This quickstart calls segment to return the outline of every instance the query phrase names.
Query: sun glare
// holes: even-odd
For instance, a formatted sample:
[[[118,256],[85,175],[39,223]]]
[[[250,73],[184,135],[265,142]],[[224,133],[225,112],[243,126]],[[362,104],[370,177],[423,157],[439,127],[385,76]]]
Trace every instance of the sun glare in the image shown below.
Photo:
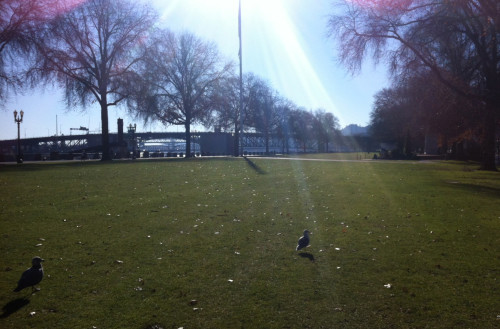
[[[268,81],[273,88],[279,91],[282,96],[293,101],[299,106],[303,106],[309,109],[314,109],[322,108],[333,113],[342,121],[341,115],[332,100],[327,89],[323,84],[314,65],[313,58],[307,38],[299,28],[303,21],[297,22],[303,18],[298,10],[300,6],[298,0],[241,0],[243,51],[243,71],[254,73]],[[237,61],[238,47],[238,0],[174,0],[166,2],[161,0],[154,0],[160,11],[162,21],[170,28],[183,31],[187,30],[210,40],[216,40],[220,50],[224,51],[226,55]]]
[[[327,90],[319,77],[307,52],[307,42],[291,17],[294,12],[293,1],[276,0],[272,1],[261,0],[247,1],[242,0],[242,8],[245,21],[243,22],[244,36],[257,40],[260,44],[256,46],[259,52],[251,52],[255,56],[260,56],[266,67],[266,71],[270,73],[275,83],[286,93],[286,98],[301,94],[305,102],[297,105],[313,109],[320,107],[332,112],[342,120],[338,111]],[[323,100],[318,103],[318,99]]]

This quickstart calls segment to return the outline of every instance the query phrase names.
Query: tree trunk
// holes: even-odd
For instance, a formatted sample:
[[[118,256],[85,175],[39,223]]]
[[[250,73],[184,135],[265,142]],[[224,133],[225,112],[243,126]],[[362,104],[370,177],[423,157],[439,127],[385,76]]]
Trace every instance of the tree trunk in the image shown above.
[[[102,161],[107,161],[112,160],[112,158],[110,152],[109,142],[108,115],[107,101],[105,98],[101,103],[101,118],[102,130],[101,134],[102,152]]]
[[[496,127],[496,110],[498,107],[488,104],[485,109],[484,124],[484,130],[481,143],[481,170],[497,171],[495,160],[495,149]]]
[[[265,149],[266,149],[265,151],[266,155],[269,155],[269,133],[266,131],[264,135],[265,137]]]
[[[186,152],[185,157],[187,158],[191,157],[191,143],[190,124],[190,120],[186,120],[185,127],[185,131],[186,147]]]
[[[286,154],[290,154],[289,142],[289,138],[288,134],[286,134],[285,139],[285,146]]]
[[[239,147],[240,137],[239,126],[236,122],[235,125],[235,130],[234,139],[233,152],[233,156],[238,157],[239,155]]]

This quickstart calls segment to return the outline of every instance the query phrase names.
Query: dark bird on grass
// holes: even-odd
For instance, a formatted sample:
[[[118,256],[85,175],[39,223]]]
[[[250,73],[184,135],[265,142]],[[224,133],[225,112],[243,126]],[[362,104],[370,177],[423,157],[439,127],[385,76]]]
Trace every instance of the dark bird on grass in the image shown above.
[[[309,234],[310,233],[308,230],[304,230],[303,235],[303,236],[299,238],[297,248],[296,246],[296,251],[300,250],[308,246],[310,241]]]
[[[43,268],[41,262],[45,261],[37,256],[32,259],[32,267],[24,271],[19,281],[17,286],[14,290],[14,292],[18,292],[27,287],[32,287],[32,292],[40,290],[34,286],[41,282],[43,275]]]

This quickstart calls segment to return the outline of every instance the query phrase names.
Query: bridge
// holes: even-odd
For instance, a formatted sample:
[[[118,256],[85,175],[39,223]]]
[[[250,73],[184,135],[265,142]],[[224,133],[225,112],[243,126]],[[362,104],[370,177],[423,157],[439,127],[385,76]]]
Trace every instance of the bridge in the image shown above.
[[[82,153],[91,154],[97,154],[102,152],[102,147],[101,134],[76,134],[74,135],[64,135],[21,139],[21,150],[24,160],[37,160],[61,158],[62,155],[69,156]],[[110,147],[115,156],[121,157],[133,150],[140,151],[138,146],[150,140],[181,140],[185,141],[185,133],[167,132],[135,132],[131,134],[110,133],[109,136]],[[212,153],[231,154],[232,146],[234,142],[234,137],[228,133],[191,133],[192,142],[199,143],[203,152]],[[17,147],[17,139],[0,141],[0,161],[14,161],[18,152]]]
[[[99,158],[102,151],[101,134],[88,134],[63,135],[21,139],[21,152],[24,161],[71,159],[80,157]],[[153,156],[165,156],[169,153],[181,156],[185,148],[167,151],[163,148],[156,150],[153,145],[162,143],[167,146],[175,140],[177,145],[185,142],[185,132],[130,132],[128,133],[109,133],[110,147],[115,158],[120,158],[149,154]],[[235,139],[234,134],[223,132],[191,132],[192,151],[199,155],[233,155]],[[258,133],[244,133],[242,142],[245,154],[257,154],[265,151],[265,140],[263,135]],[[18,152],[17,147],[17,139],[0,140],[0,162],[15,161]],[[269,143],[269,151],[273,153],[284,152],[284,142],[273,135]]]

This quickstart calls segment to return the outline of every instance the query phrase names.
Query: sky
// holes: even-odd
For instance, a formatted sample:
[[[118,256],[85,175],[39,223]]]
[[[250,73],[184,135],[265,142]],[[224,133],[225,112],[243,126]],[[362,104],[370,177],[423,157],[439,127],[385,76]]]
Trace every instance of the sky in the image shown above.
[[[374,95],[383,88],[390,86],[384,66],[374,66],[367,61],[360,73],[354,76],[336,61],[336,41],[327,35],[327,21],[334,8],[331,0],[241,0],[242,21],[243,73],[251,72],[268,82],[283,97],[308,110],[323,109],[334,114],[339,120],[341,128],[353,123],[364,127],[369,123]],[[0,112],[0,140],[17,138],[17,126],[14,121],[13,110],[24,110],[24,116],[20,131],[21,138],[41,137],[59,134],[69,135],[83,133],[70,128],[88,127],[91,133],[101,133],[100,109],[96,105],[86,108],[67,109],[63,98],[62,90],[55,86],[43,89],[27,90],[21,95],[12,95]],[[216,43],[221,54],[227,59],[238,63],[239,40],[238,35],[238,0],[142,0],[150,2],[160,13],[160,25],[176,32],[190,32],[205,40]],[[137,132],[154,131],[183,131],[183,126],[165,126],[158,124],[145,124],[140,120],[128,115],[126,107],[109,107],[109,132],[117,132],[117,118],[123,118],[125,126],[137,124]],[[200,126],[191,130],[204,130]]]

